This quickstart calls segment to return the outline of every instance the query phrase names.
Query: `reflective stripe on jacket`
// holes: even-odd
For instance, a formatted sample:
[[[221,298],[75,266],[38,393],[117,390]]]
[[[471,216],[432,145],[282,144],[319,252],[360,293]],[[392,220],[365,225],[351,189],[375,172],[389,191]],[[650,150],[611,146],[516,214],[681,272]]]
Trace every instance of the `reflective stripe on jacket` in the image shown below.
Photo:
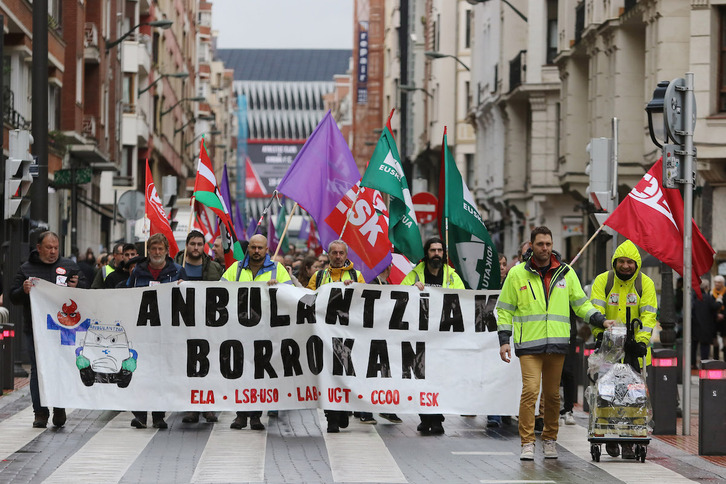
[[[466,289],[460,277],[453,268],[446,264],[443,266],[444,272],[444,282],[443,287],[454,289]],[[401,283],[401,285],[413,285],[420,280],[425,286],[425,262],[422,261],[410,272],[406,276]]]
[[[281,263],[274,262],[270,259],[269,254],[266,254],[262,267],[254,276],[249,267],[249,256],[246,256],[243,260],[231,265],[224,273],[221,280],[225,280],[235,282],[269,281],[275,278],[279,283],[292,284],[290,276],[285,267]]]
[[[575,273],[568,265],[561,263],[559,255],[553,252],[550,284],[546,296],[543,280],[538,271],[532,265],[532,258],[525,263],[518,264],[509,271],[497,303],[498,325],[500,345],[509,344],[509,338],[513,336],[515,355],[551,353],[567,353],[570,340],[570,306],[579,317],[588,322],[593,317],[600,325],[604,319],[588,300]]]

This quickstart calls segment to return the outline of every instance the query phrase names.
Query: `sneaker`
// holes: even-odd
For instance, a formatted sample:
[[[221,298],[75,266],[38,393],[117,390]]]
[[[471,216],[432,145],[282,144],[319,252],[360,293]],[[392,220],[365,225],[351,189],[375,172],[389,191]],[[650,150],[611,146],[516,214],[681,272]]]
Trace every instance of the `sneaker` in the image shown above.
[[[46,428],[48,422],[49,416],[48,414],[40,413],[35,413],[35,417],[33,422],[32,425],[33,428]]]
[[[199,421],[199,412],[187,412],[183,418],[182,417],[182,422],[185,423],[198,423]]]
[[[534,460],[534,451],[535,447],[534,443],[530,443],[526,444],[523,444],[520,456],[520,460],[525,460],[530,461]]]
[[[146,422],[144,422],[137,418],[133,418],[130,424],[133,427],[139,429],[143,429],[147,428]]]
[[[366,424],[376,425],[377,423],[377,421],[371,416],[365,415],[367,416],[363,416],[359,419],[361,423]]]
[[[576,425],[576,421],[575,420],[572,412],[566,412],[564,415],[564,423],[567,425]]]
[[[433,435],[441,435],[445,433],[442,423],[443,422],[434,422],[433,424],[432,422],[430,429],[430,433]]]
[[[544,427],[544,421],[543,417],[536,417],[535,419],[535,423],[534,428],[535,432],[541,433],[543,431]]]
[[[393,423],[398,424],[402,423],[402,420],[394,413],[380,413],[379,416]]]
[[[246,427],[247,425],[247,416],[240,416],[238,415],[231,424],[230,427],[232,429],[241,429]]]
[[[557,459],[558,455],[556,446],[556,442],[553,440],[544,440],[544,453],[545,459]]]
[[[636,459],[636,456],[633,448],[633,444],[621,444],[622,450],[622,458],[631,460]]]
[[[349,416],[348,412],[341,412],[339,415],[338,420],[338,424],[339,428],[346,429],[349,425]]]
[[[159,418],[161,419],[154,420],[153,423],[153,427],[159,429],[167,429],[168,425],[163,418]]]
[[[606,449],[607,454],[611,456],[612,457],[618,457],[620,454],[620,449],[619,444],[615,443],[606,443],[605,449]]]
[[[251,430],[253,430],[260,431],[265,429],[265,425],[261,422],[260,417],[250,417],[250,426]]]
[[[65,423],[67,418],[66,413],[64,408],[53,408],[53,416],[52,421],[54,426],[58,428],[63,427]]]
[[[217,415],[213,412],[204,412],[203,415],[207,423],[214,423],[218,421],[218,419]]]

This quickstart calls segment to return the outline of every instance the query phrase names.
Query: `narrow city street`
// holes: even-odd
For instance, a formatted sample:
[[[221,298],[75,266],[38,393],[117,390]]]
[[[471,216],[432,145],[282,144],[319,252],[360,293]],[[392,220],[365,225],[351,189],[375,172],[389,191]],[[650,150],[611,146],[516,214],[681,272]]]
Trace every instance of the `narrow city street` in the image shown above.
[[[539,443],[535,462],[520,462],[516,424],[488,430],[485,416],[467,417],[447,415],[444,423],[446,435],[421,437],[416,430],[418,416],[402,415],[403,424],[393,424],[377,416],[378,425],[365,425],[352,418],[349,428],[337,434],[324,433],[325,421],[322,411],[281,411],[277,417],[263,416],[266,431],[230,430],[233,413],[221,413],[218,423],[184,424],[180,412],[168,415],[169,430],[146,429],[138,430],[130,427],[131,414],[126,412],[70,410],[67,423],[62,429],[33,429],[29,394],[27,385],[0,398],[0,483],[72,482],[77,483],[240,483],[244,482],[297,483],[379,482],[384,483],[563,483],[656,482],[660,484],[686,482],[718,483],[726,481],[726,457],[705,458],[694,455],[694,436],[653,438],[645,463],[603,457],[600,463],[591,462],[586,426],[588,416],[578,409],[576,426],[561,426],[558,443],[559,460],[544,460]]]

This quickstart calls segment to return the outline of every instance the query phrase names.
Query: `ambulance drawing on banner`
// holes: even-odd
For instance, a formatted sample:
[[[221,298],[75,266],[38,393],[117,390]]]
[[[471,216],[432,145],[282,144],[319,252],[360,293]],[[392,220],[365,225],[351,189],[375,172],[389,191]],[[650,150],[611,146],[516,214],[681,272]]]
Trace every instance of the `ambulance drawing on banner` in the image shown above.
[[[106,324],[95,322],[88,327],[83,344],[76,349],[76,365],[79,370],[81,379],[84,385],[89,387],[96,383],[115,383],[121,388],[126,388],[130,383],[133,372],[136,368],[137,352],[130,347],[125,329],[119,322],[112,324]]]

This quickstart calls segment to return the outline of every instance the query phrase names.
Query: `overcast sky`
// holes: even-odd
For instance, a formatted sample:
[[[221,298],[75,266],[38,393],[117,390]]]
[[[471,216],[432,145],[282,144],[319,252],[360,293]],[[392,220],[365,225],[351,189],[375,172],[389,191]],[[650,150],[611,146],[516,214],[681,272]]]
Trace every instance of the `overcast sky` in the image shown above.
[[[353,0],[213,0],[212,24],[214,30],[218,31],[217,48],[262,48],[351,49],[353,42]]]

